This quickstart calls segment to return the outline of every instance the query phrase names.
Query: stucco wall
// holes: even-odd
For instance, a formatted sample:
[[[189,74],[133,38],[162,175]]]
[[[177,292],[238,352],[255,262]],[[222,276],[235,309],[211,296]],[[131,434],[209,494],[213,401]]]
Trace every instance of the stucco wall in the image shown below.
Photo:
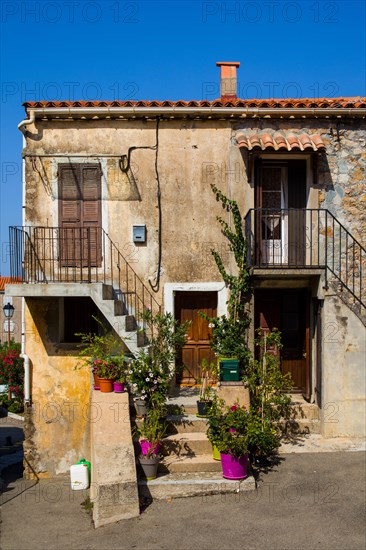
[[[95,414],[90,409],[90,374],[87,369],[74,370],[77,360],[74,350],[57,344],[56,333],[58,328],[57,317],[57,298],[53,299],[32,299],[26,301],[25,318],[28,333],[26,339],[26,351],[31,360],[32,384],[32,406],[26,415],[25,430],[26,439],[24,445],[25,457],[39,476],[55,475],[69,471],[70,464],[74,464],[82,457],[90,457],[89,419]],[[31,475],[26,463],[26,475]]]
[[[354,313],[335,295],[325,295],[323,325],[323,351],[322,409],[321,414],[323,435],[327,437],[344,436],[353,436],[358,437],[365,436],[366,400],[366,378],[365,373],[366,339],[365,327]]]

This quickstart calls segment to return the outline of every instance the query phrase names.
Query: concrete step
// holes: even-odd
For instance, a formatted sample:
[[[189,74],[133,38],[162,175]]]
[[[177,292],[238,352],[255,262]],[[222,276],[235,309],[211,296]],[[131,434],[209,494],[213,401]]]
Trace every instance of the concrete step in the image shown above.
[[[169,455],[173,454],[177,456],[193,456],[203,454],[209,454],[212,452],[212,448],[211,444],[208,440],[206,434],[202,432],[187,432],[183,433],[179,433],[166,436],[163,440],[162,451],[164,455]]]
[[[191,415],[169,415],[167,418],[167,434],[173,434],[191,432],[201,432],[206,433],[207,427],[207,420],[204,418],[199,418],[195,414]]]
[[[159,471],[162,473],[170,473],[215,472],[221,472],[221,462],[213,459],[211,449],[210,454],[192,455],[181,455],[183,456],[170,455],[162,459],[159,465]]]
[[[188,473],[160,474],[155,480],[149,481],[139,480],[139,490],[140,498],[149,500],[153,499],[160,500],[198,496],[233,493],[236,494],[249,491],[253,491],[257,488],[253,475],[241,481],[235,481],[223,479],[220,467],[220,472],[208,472],[197,474]]]

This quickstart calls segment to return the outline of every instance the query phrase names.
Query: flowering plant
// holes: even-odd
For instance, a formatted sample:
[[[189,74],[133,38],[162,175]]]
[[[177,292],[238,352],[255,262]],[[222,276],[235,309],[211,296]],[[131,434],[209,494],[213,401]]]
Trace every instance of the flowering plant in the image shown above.
[[[17,398],[23,398],[24,371],[23,360],[20,356],[20,345],[13,342],[9,346],[6,344],[0,345],[0,383],[8,386],[9,391],[14,393]]]
[[[79,355],[80,360],[75,368],[86,367],[91,369],[92,373],[99,377],[124,382],[125,380],[125,375],[124,346],[122,341],[115,337],[114,333],[108,333],[106,328],[100,320],[96,319],[101,330],[102,334],[86,333],[79,333],[81,340]]]
[[[278,447],[279,443],[279,438],[276,430],[272,423],[270,418],[263,417],[263,412],[261,408],[251,406],[251,407],[242,406],[237,403],[231,406],[227,406],[224,401],[216,398],[208,411],[208,422],[207,435],[210,442],[217,447],[219,451],[230,454],[239,458],[248,452],[255,453],[268,454]]]
[[[165,402],[169,387],[169,383],[174,373],[174,361],[178,351],[184,344],[186,340],[186,334],[189,323],[188,322],[181,324],[169,313],[153,315],[150,310],[146,310],[142,317],[143,321],[151,327],[153,335],[150,340],[148,351],[142,350],[139,352],[135,360],[131,361],[127,374],[127,378],[132,391],[146,401],[147,405]]]

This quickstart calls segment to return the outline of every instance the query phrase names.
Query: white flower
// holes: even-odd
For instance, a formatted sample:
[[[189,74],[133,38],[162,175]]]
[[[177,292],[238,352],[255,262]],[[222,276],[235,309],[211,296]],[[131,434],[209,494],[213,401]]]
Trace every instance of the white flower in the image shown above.
[[[142,394],[145,394],[146,392],[146,390],[144,389],[142,389]]]
[[[155,378],[154,380],[154,384],[157,384],[157,380]]]
[[[153,377],[153,373],[151,372],[149,372],[149,376],[152,377]]]
[[[209,328],[213,328],[214,326],[214,324],[213,323],[209,323],[208,326]]]
[[[150,381],[150,378],[148,377],[147,376],[145,380],[147,381],[145,382],[148,382]]]
[[[142,395],[141,394],[141,399],[144,400],[145,400],[146,396]]]

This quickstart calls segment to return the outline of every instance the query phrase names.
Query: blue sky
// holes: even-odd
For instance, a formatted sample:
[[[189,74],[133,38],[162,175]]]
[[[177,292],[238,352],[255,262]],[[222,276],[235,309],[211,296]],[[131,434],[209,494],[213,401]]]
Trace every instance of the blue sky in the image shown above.
[[[219,71],[215,61],[240,61],[241,65],[238,73],[239,95],[244,99],[252,97],[329,97],[366,95],[365,68],[366,35],[365,2],[356,0],[337,1],[307,0],[288,1],[274,0],[235,2],[163,1],[85,1],[81,0],[39,1],[1,1],[1,137],[0,234],[1,252],[0,275],[8,275],[8,225],[21,225],[21,160],[22,136],[16,126],[24,117],[23,102],[36,100],[117,99],[214,99],[219,96]]]

